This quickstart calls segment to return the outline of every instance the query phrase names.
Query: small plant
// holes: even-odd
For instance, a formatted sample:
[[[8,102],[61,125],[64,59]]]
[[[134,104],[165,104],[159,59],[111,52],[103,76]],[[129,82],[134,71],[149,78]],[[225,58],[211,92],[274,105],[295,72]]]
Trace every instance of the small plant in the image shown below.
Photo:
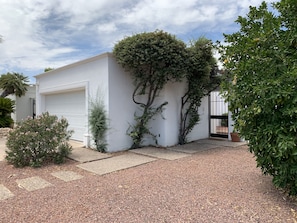
[[[68,123],[65,118],[60,119],[56,116],[51,115],[47,112],[39,116],[35,119],[29,118],[23,122],[17,125],[15,129],[9,132],[6,145],[8,149],[6,159],[10,163],[17,167],[31,166],[35,167],[39,167],[46,162],[63,163],[65,157],[70,153],[72,148],[69,144],[68,141],[73,131],[67,131]]]
[[[99,96],[96,100],[91,102],[91,108],[90,112],[89,121],[93,138],[95,142],[96,148],[99,152],[106,152],[106,150],[107,144],[105,139],[105,135],[108,129],[106,112],[104,108],[104,104],[100,98]]]
[[[14,101],[8,98],[1,98],[0,96],[0,127],[3,128],[7,127],[11,127],[13,123],[13,119],[11,117],[11,113],[14,112],[14,105],[15,105]]]

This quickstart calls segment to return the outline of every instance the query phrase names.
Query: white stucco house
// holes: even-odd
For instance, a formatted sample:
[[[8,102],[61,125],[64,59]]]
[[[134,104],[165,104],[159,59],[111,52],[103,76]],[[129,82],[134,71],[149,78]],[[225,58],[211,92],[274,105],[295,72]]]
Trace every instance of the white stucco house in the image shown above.
[[[130,124],[134,123],[134,114],[139,108],[132,102],[132,95],[134,88],[133,82],[130,74],[126,72],[116,61],[111,53],[105,53],[100,55],[65,66],[36,76],[36,111],[37,115],[47,111],[51,114],[66,118],[69,123],[69,129],[75,130],[72,139],[82,141],[86,147],[92,145],[92,139],[89,126],[88,117],[90,106],[90,102],[99,94],[104,103],[108,118],[109,124],[109,129],[106,138],[108,152],[114,152],[128,149],[132,144],[132,139],[126,134]],[[178,144],[179,117],[180,99],[185,90],[184,83],[168,83],[158,98],[155,105],[167,101],[168,103],[163,113],[164,119],[158,117],[150,122],[151,130],[158,137],[158,145],[166,147]],[[201,117],[200,125],[196,126],[189,136],[190,141],[196,140],[209,137],[209,102],[208,97],[204,97],[201,108],[200,107]],[[144,145],[155,144],[149,137],[144,141]]]

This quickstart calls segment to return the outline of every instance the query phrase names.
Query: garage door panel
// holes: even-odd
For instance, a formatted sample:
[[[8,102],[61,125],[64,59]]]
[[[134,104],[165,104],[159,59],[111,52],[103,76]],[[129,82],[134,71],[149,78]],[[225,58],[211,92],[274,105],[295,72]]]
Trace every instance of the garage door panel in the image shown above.
[[[77,140],[83,141],[83,134],[85,133],[86,125],[85,99],[85,91],[75,91],[73,92],[69,92],[56,94],[46,95],[45,98],[45,110],[49,112],[52,115],[56,115],[60,118],[62,117],[66,118],[69,124],[68,130],[75,130],[71,138]]]

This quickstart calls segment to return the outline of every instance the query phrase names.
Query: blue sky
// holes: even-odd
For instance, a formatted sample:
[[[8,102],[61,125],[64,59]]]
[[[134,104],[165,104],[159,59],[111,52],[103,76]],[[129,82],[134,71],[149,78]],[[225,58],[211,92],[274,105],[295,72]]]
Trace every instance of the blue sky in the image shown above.
[[[56,68],[112,50],[115,44],[126,36],[130,36],[137,33],[153,31],[157,29],[166,31],[174,35],[186,42],[204,36],[214,41],[223,41],[223,33],[232,33],[238,30],[238,26],[234,22],[239,15],[245,15],[248,11],[250,5],[258,6],[263,0],[134,0],[0,0],[0,31],[3,41],[0,45],[0,74],[11,72],[18,72],[30,77],[31,83],[35,83],[34,75],[41,74],[46,67]],[[265,2],[273,2],[273,0],[268,0]]]

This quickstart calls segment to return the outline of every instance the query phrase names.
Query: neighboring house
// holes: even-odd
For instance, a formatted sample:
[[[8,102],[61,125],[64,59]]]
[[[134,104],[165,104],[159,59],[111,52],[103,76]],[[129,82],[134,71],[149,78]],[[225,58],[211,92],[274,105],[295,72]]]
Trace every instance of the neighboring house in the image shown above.
[[[20,122],[23,120],[24,120],[30,116],[31,117],[35,117],[35,105],[36,89],[35,85],[29,85],[27,88],[27,92],[22,96],[20,97],[13,95],[6,96],[9,98],[15,101],[15,112],[11,114],[11,116],[15,123]]]
[[[75,130],[72,139],[82,141],[85,146],[90,146],[92,142],[88,120],[88,116],[90,108],[90,101],[94,100],[98,94],[103,101],[107,113],[109,125],[109,129],[106,135],[107,147],[108,152],[113,152],[128,149],[132,144],[131,138],[126,134],[130,124],[134,123],[134,115],[139,109],[132,100],[132,95],[134,88],[133,81],[130,74],[124,71],[122,67],[118,65],[111,53],[105,53],[100,55],[65,66],[36,76],[36,111],[37,115],[47,111],[51,114],[66,118],[69,123],[69,129]],[[179,113],[181,97],[185,90],[185,83],[168,83],[155,102],[156,106],[165,101],[168,102],[163,113],[164,120],[160,115],[150,122],[151,128],[151,132],[157,135],[159,146],[172,146],[178,144],[179,121],[180,113]],[[198,126],[195,127],[189,136],[189,141],[191,141],[209,137],[209,102],[208,97],[205,97],[200,108],[201,114],[201,120]],[[153,140],[146,138],[144,142],[145,145],[155,144]]]

